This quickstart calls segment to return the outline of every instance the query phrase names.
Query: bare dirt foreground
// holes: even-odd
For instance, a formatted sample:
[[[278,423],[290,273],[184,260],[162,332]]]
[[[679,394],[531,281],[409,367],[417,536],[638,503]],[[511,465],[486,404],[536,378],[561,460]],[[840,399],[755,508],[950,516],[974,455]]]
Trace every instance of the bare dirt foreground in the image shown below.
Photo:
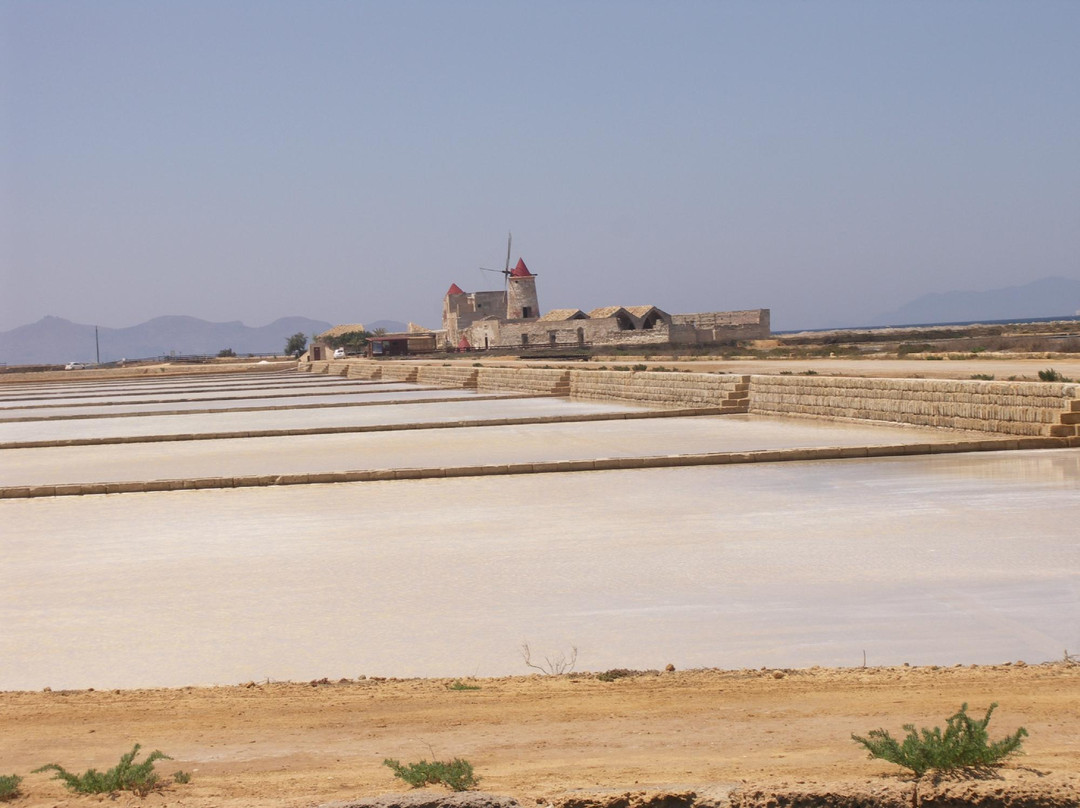
[[[994,740],[1023,725],[1029,732],[1024,755],[1006,766],[1001,779],[977,783],[982,793],[1037,795],[1038,800],[961,803],[985,805],[1080,805],[1080,664],[1056,663],[943,668],[879,668],[737,671],[701,670],[645,674],[604,682],[591,675],[462,680],[479,690],[450,690],[451,680],[355,680],[307,684],[281,683],[182,689],[0,693],[0,774],[16,773],[24,777],[17,806],[90,805],[108,798],[71,795],[56,781],[30,770],[53,761],[73,771],[110,768],[136,742],[174,757],[157,765],[164,775],[180,769],[193,773],[189,785],[172,785],[143,799],[124,794],[114,804],[157,806],[306,806],[407,789],[381,763],[388,756],[406,761],[460,756],[474,763],[483,790],[513,796],[525,806],[552,803],[569,807],[566,791],[674,791],[736,785],[736,795],[764,794],[739,805],[859,805],[863,802],[768,802],[786,788],[868,793],[912,791],[895,766],[869,760],[849,738],[881,726],[901,735],[901,724],[940,725],[966,701],[977,716],[993,701],[1001,703],[989,727]]]

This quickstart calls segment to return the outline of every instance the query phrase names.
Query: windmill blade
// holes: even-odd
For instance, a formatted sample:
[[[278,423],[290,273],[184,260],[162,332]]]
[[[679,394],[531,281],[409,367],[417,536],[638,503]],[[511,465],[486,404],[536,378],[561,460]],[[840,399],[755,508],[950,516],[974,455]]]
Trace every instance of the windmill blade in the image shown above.
[[[504,272],[509,277],[509,266],[511,254],[512,233],[508,230],[508,240],[506,262]]]

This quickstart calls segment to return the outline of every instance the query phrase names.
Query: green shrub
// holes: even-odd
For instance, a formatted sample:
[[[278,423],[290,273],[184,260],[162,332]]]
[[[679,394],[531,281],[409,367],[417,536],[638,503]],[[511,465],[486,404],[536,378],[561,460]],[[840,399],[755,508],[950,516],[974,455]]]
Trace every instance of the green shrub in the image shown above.
[[[994,374],[977,373],[970,376],[971,380],[983,380],[987,381],[994,380],[995,377]]]
[[[596,679],[605,682],[612,682],[621,678],[633,677],[643,675],[640,671],[628,669],[612,669],[596,674]]]
[[[454,691],[476,691],[481,689],[481,686],[477,685],[472,685],[465,683],[460,680],[456,680],[447,686],[447,689]]]
[[[966,702],[956,714],[947,719],[947,726],[943,733],[940,727],[916,730],[913,724],[903,725],[908,735],[900,743],[884,729],[871,730],[865,738],[853,734],[852,739],[866,748],[871,759],[882,759],[910,770],[918,777],[931,770],[946,772],[968,769],[983,769],[999,765],[1008,757],[1021,751],[1022,738],[1028,734],[1023,727],[998,742],[990,742],[986,728],[997,703],[991,704],[982,720],[974,720],[966,714]]]
[[[17,775],[14,774],[10,775],[0,775],[0,801],[12,800],[20,796],[20,785],[22,778]]]
[[[1070,382],[1071,380],[1052,368],[1046,368],[1048,369],[1038,371],[1038,376],[1041,381],[1048,382]]]
[[[69,789],[78,793],[91,794],[124,791],[131,791],[142,797],[161,786],[159,780],[152,767],[157,760],[168,760],[172,758],[157,750],[151,752],[143,762],[137,764],[133,762],[141,748],[139,744],[135,744],[132,751],[122,756],[117,766],[102,773],[91,768],[82,775],[70,773],[56,763],[44,765],[33,772],[55,771],[54,779],[62,780]]]
[[[190,772],[186,772],[182,770],[177,770],[172,776],[175,783],[180,784],[189,784],[192,776]]]
[[[632,365],[631,370],[634,371],[645,371],[649,369],[646,364],[639,363]]]
[[[475,776],[472,765],[468,761],[458,758],[448,761],[421,761],[404,765],[396,760],[387,758],[383,761],[384,765],[392,769],[395,776],[417,789],[429,784],[443,784],[455,791],[465,791],[479,784],[479,778]]]

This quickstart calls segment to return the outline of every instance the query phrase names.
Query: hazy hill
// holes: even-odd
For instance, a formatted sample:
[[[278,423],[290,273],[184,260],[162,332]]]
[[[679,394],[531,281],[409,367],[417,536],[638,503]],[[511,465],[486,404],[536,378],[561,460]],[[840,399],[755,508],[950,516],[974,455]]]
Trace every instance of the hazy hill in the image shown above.
[[[123,358],[136,359],[167,355],[216,354],[224,348],[230,348],[238,354],[283,352],[288,337],[298,331],[308,335],[326,330],[332,324],[301,317],[285,317],[263,327],[249,327],[240,322],[215,323],[188,316],[162,316],[135,326],[117,329],[101,327],[98,334],[102,363]],[[61,318],[47,316],[35,323],[0,333],[0,362],[10,364],[41,364],[74,361],[91,362],[95,360],[94,326],[74,323]]]
[[[895,310],[881,314],[871,320],[867,325],[897,325],[1037,318],[1061,316],[1074,316],[1080,308],[1080,280],[1057,277],[1051,277],[1038,280],[1025,285],[985,291],[955,291],[925,295],[907,303]]]

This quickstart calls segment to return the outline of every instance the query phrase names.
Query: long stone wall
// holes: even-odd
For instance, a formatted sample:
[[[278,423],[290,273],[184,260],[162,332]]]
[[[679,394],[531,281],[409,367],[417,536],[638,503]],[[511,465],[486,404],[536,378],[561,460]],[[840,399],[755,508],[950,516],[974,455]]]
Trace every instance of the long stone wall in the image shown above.
[[[392,361],[382,362],[382,368],[381,379],[385,381],[389,380],[403,382],[416,382],[419,371],[419,366],[414,364],[409,364]]]
[[[1080,384],[1061,383],[764,375],[747,376],[674,372],[574,370],[521,367],[485,367],[441,366],[391,362],[308,362],[302,369],[359,378],[411,381],[434,386],[471,388],[479,391],[569,396],[574,398],[636,402],[655,408],[721,408],[725,411],[918,425],[1022,436],[1080,438]]]
[[[452,366],[437,366],[423,365],[419,367],[416,381],[420,384],[447,387],[454,387],[468,389],[477,389],[479,369],[470,367]]]
[[[1078,386],[1074,384],[1024,382],[1007,382],[821,377],[755,375],[750,378],[750,412],[775,415],[795,415],[886,422],[1031,436],[1056,435],[1052,428],[1062,423],[1061,417],[1077,396]]]
[[[749,396],[749,376],[669,372],[574,370],[570,374],[570,395],[574,398],[636,402],[655,407],[718,407],[726,405],[745,411]]]
[[[371,362],[369,363],[350,363],[346,376],[352,378],[367,380],[374,380],[382,378],[382,367],[377,363]]]
[[[569,383],[570,371],[557,369],[523,367],[519,368],[481,367],[478,374],[478,390],[484,392],[508,392],[531,393],[551,395],[570,395]]]

